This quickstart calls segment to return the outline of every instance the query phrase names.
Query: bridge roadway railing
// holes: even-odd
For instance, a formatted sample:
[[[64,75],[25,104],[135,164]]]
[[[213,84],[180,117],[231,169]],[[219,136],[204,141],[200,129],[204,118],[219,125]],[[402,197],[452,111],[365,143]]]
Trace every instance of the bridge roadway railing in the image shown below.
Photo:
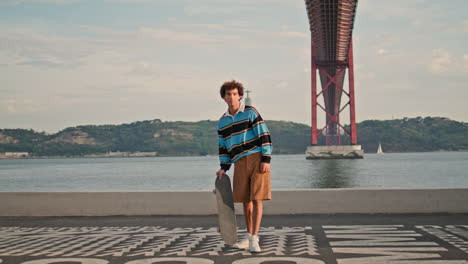
[[[215,195],[210,191],[129,191],[125,192],[0,192],[0,216],[100,216],[123,215],[211,215],[216,214],[216,206]],[[264,213],[268,215],[295,214],[368,214],[387,213],[391,214],[408,213],[468,213],[468,188],[450,188],[446,189],[312,189],[290,190],[274,190],[272,194],[273,200],[264,202]],[[242,212],[240,204],[236,204],[236,209],[239,214]]]

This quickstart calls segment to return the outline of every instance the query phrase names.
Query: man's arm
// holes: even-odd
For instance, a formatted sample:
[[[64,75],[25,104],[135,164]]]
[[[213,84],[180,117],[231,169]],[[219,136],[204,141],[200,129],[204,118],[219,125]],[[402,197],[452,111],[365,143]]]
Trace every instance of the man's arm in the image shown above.
[[[223,174],[230,169],[232,163],[230,157],[228,153],[224,139],[219,131],[218,132],[218,141],[219,155],[220,167],[221,167],[216,173],[217,177],[220,178],[222,174]]]
[[[250,116],[253,128],[253,132],[260,138],[259,142],[259,146],[261,149],[262,155],[261,162],[268,164],[270,163],[272,150],[272,145],[271,138],[269,130],[261,116],[255,108],[252,108],[252,113]],[[265,170],[269,169],[269,165],[267,169],[265,166]]]

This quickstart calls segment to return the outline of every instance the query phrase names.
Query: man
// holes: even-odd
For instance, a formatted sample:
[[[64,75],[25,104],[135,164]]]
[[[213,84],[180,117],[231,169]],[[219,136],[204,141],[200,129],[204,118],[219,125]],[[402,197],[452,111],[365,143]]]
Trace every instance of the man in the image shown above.
[[[244,88],[242,84],[233,80],[226,82],[221,86],[220,94],[228,106],[227,112],[219,119],[218,126],[219,157],[221,169],[216,172],[217,177],[221,177],[224,173],[230,169],[231,164],[235,164],[233,184],[233,200],[237,203],[243,203],[245,221],[248,233],[246,238],[237,243],[236,246],[243,249],[248,249],[252,252],[261,252],[258,234],[263,213],[263,205],[262,200],[271,200],[270,162],[271,158],[272,146],[269,130],[258,112],[254,107],[245,105],[241,102],[244,92]]]

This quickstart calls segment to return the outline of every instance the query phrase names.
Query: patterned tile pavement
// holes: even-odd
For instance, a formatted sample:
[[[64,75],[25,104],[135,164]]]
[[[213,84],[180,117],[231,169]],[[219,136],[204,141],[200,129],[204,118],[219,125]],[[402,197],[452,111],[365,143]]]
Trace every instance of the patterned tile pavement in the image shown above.
[[[0,226],[0,263],[39,264],[57,263],[62,264],[74,263],[93,264],[148,264],[152,263],[195,264],[221,263],[250,264],[262,263],[335,264],[377,264],[381,263],[410,264],[422,263],[435,264],[455,264],[468,263],[468,225],[439,225],[391,224],[373,225],[369,224],[349,225],[329,225],[323,224],[306,226],[266,226],[261,229],[261,245],[263,252],[255,254],[227,246],[222,242],[215,226],[193,227],[139,226]],[[240,236],[245,235],[245,230],[241,229]]]

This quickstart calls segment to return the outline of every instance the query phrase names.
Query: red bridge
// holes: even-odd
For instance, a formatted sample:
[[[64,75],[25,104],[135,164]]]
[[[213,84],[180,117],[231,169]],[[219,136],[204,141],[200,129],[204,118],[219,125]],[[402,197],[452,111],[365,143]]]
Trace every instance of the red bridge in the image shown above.
[[[342,145],[341,130],[349,135],[351,145],[357,145],[349,149],[357,150],[361,148],[357,144],[357,138],[355,114],[354,78],[352,33],[358,0],[305,0],[311,33],[311,60],[312,68],[311,72],[312,106],[312,129],[311,138],[312,146],[317,146],[317,139],[319,135],[324,134],[327,147]],[[345,109],[349,109],[350,117],[350,126],[346,127],[340,121],[340,115]],[[326,121],[323,127],[317,127],[317,109],[324,110]],[[348,89],[344,90],[344,79],[348,68]],[[317,70],[320,77],[321,91],[317,91]],[[354,154],[344,153],[343,155],[351,158]],[[342,102],[343,93],[346,96]],[[328,148],[332,151],[338,148]],[[323,104],[319,101],[323,97]]]

